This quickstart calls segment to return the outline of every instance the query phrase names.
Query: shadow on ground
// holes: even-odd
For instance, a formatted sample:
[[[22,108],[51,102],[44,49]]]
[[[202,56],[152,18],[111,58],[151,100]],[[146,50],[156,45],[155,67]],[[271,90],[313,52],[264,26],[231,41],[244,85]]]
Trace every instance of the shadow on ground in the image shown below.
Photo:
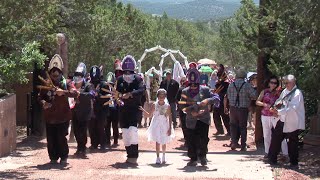
[[[186,166],[182,168],[178,168],[178,170],[180,170],[184,172],[190,173],[195,172],[205,172],[216,171],[219,169],[215,168],[210,169],[209,167],[205,166]]]
[[[69,170],[70,168],[71,167],[67,164],[68,165],[62,165],[57,163],[57,164],[46,163],[44,164],[40,164],[35,166],[31,166],[29,167],[33,169],[44,170]]]
[[[4,172],[0,172],[0,179],[26,179],[28,178],[28,174],[25,173],[12,170]]]
[[[116,169],[139,169],[138,165],[126,163],[127,162],[117,162],[117,163],[110,165],[112,167]]]
[[[42,137],[34,136],[26,136],[28,137],[23,137],[20,142],[17,143],[17,150],[20,151],[28,151],[33,150],[46,148],[46,143],[41,141],[46,138]]]

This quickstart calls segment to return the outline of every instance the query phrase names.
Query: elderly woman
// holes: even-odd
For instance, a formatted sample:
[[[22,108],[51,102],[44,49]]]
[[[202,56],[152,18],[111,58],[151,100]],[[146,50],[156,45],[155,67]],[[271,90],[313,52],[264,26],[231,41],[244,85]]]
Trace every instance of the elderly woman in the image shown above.
[[[279,117],[274,114],[270,110],[271,107],[279,97],[281,92],[278,88],[280,83],[279,82],[278,78],[276,76],[272,76],[269,80],[268,87],[262,91],[261,92],[256,102],[256,106],[260,106],[263,108],[261,112],[261,118],[263,130],[264,143],[265,149],[265,158],[269,157],[268,156],[270,146],[271,142],[272,129],[274,129],[276,124],[278,120],[279,122]],[[288,155],[287,145],[285,141],[283,141],[282,144],[282,151],[284,155]]]

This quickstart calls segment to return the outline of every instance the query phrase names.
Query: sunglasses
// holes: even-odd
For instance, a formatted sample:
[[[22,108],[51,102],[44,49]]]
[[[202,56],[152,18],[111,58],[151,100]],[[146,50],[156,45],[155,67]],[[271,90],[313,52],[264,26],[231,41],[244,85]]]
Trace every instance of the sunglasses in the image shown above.
[[[278,82],[271,81],[268,83],[276,85],[277,83]]]

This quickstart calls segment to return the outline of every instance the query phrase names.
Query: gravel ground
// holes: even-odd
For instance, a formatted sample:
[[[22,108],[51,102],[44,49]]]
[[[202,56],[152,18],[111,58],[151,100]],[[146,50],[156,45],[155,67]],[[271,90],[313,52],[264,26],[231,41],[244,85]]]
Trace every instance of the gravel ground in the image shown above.
[[[166,154],[167,162],[165,165],[155,165],[155,144],[147,141],[146,136],[146,128],[139,129],[140,144],[139,144],[140,156],[138,160],[139,166],[131,166],[125,163],[126,155],[122,142],[120,140],[120,146],[115,147],[111,147],[104,151],[100,150],[88,151],[87,158],[79,158],[74,155],[76,148],[76,143],[69,143],[70,153],[68,165],[64,167],[60,165],[52,165],[48,163],[49,161],[46,148],[46,140],[42,138],[30,136],[31,137],[20,136],[16,151],[9,156],[0,158],[0,179],[104,179],[196,179],[291,179],[307,179],[320,177],[312,172],[302,171],[310,168],[302,168],[302,170],[288,170],[284,164],[279,167],[271,167],[262,161],[263,149],[256,149],[253,143],[253,131],[249,130],[248,142],[250,147],[247,152],[232,151],[227,147],[223,147],[223,144],[228,144],[230,140],[227,135],[215,136],[211,135],[215,132],[215,127],[210,127],[210,137],[208,159],[208,165],[203,167],[199,164],[195,167],[191,167],[185,166],[189,159],[186,155],[186,151],[183,147],[182,133],[180,128],[175,130],[176,138],[168,145]],[[308,176],[301,174],[302,173],[307,174]]]

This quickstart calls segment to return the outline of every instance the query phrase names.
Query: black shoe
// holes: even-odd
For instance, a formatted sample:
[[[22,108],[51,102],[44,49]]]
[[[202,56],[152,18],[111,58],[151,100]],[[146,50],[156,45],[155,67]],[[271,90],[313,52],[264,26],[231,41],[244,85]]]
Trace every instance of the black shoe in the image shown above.
[[[196,166],[197,165],[197,161],[190,160],[187,164],[187,166]]]
[[[64,166],[66,166],[68,164],[67,159],[68,158],[64,158],[60,160],[60,164]]]
[[[98,149],[98,147],[96,146],[91,145],[89,148],[89,149],[94,150]]]
[[[299,169],[299,165],[297,164],[290,164],[289,168],[294,170]]]
[[[237,147],[236,144],[232,143],[230,147],[231,147],[231,150],[236,150]]]
[[[278,164],[278,162],[273,160],[270,160],[269,158],[269,164],[272,166],[277,166]]]
[[[113,142],[114,145],[118,145],[118,140],[114,140],[114,144]]]
[[[214,133],[214,135],[223,135],[224,133],[225,132],[221,132],[217,131],[219,132]]]
[[[50,164],[58,164],[58,160],[52,160],[51,159]]]
[[[205,158],[200,158],[200,162],[202,166],[206,166],[207,164],[207,159]]]
[[[240,151],[245,152],[247,151],[247,147],[242,147]]]
[[[106,150],[106,145],[101,145],[100,148],[100,150]]]

